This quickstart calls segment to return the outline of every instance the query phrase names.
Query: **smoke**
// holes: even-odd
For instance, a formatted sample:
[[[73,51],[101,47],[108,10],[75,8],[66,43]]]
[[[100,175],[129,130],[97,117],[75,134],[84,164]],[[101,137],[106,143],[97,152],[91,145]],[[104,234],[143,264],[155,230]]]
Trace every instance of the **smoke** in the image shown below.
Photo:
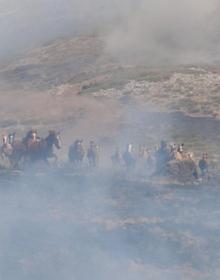
[[[51,173],[44,170],[43,175],[35,170],[16,180],[0,181],[0,211],[2,217],[0,223],[0,279],[5,280],[48,279],[104,280],[117,279],[123,280],[166,279],[219,279],[219,200],[219,190],[214,188],[209,189],[195,188],[186,189],[182,188],[150,186],[135,182],[135,176],[128,182],[125,178],[117,180],[111,173],[79,174]],[[128,62],[133,61],[146,64],[151,63],[183,63],[210,61],[218,54],[218,13],[216,1],[193,1],[178,2],[173,0],[136,1],[84,0],[78,1],[38,0],[28,1],[2,0],[0,33],[2,39],[0,49],[1,57],[23,50],[57,37],[79,33],[92,26],[92,30],[101,28],[103,32],[112,22],[110,34],[106,36],[106,50],[117,59]],[[154,135],[155,124],[155,115],[147,119],[144,114],[138,115],[133,105],[126,116],[129,127],[122,127],[123,137],[128,141],[137,141],[139,128],[145,130],[144,123],[154,124],[148,131]],[[156,139],[162,139],[159,131]],[[149,141],[154,144],[153,137]],[[125,139],[120,141],[125,145]]]
[[[0,36],[1,40],[0,51],[0,57],[1,61],[5,60],[14,55],[19,54],[37,46],[60,37],[90,34],[94,32],[101,32],[109,27],[109,22],[114,22],[125,16],[127,14],[127,10],[132,2],[131,0],[122,0],[122,6],[116,0],[112,1],[108,0],[92,0],[94,1],[86,0],[28,0],[0,0]]]
[[[143,0],[130,16],[125,20],[124,24],[118,27],[109,37],[107,41],[107,50],[119,59],[126,61],[134,61],[149,65],[157,63],[169,64],[182,63],[210,62],[219,58],[219,34],[220,30],[219,13],[219,3],[215,0],[208,1],[204,0],[189,0],[185,1],[165,0]]]
[[[216,60],[219,58],[219,4],[217,0],[188,0],[184,1],[166,0],[141,0],[137,1],[125,0],[118,1],[106,0],[96,0],[92,1],[86,0],[78,1],[80,0],[33,0],[29,1],[25,0],[1,0],[0,5],[1,9],[0,18],[0,34],[1,38],[0,57],[4,60],[12,54],[15,54],[57,38],[64,36],[73,36],[79,34],[86,34],[94,32],[103,34],[107,34],[106,49],[111,55],[120,60],[141,62],[145,64],[160,63],[182,63],[205,62]]]
[[[219,279],[219,260],[218,256],[219,238],[219,204],[216,198],[219,194],[218,188],[205,189],[196,187],[186,188],[182,187],[150,185],[142,180],[147,177],[131,174],[130,180],[116,169],[116,174],[110,169],[103,168],[102,157],[100,164],[101,168],[95,171],[90,171],[83,165],[82,169],[74,169],[66,164],[58,169],[48,169],[37,164],[16,178],[10,177],[3,180],[2,173],[0,179],[0,211],[2,215],[0,223],[0,278],[4,280],[13,279],[22,280],[31,279],[102,280],[136,280],[187,279],[192,280]],[[125,146],[126,141],[133,141],[136,149],[139,140],[145,141],[152,137],[151,142],[152,147],[156,144],[154,139],[161,139],[161,135],[170,123],[170,117],[167,121],[164,116],[146,114],[147,108],[137,111],[139,107],[134,106],[132,101],[132,107],[128,103],[125,113],[123,124],[128,123],[120,133],[124,139],[115,138]],[[102,154],[105,147],[101,147]]]
[[[124,180],[117,180],[108,172],[92,174],[85,173],[81,175],[67,172],[63,169],[63,174],[48,171],[43,173],[30,172],[17,179],[5,182],[1,178],[0,201],[1,218],[0,225],[0,276],[2,280],[15,279],[21,280],[32,279],[71,279],[82,280],[93,279],[100,280],[104,279],[141,280],[146,278],[150,280],[169,279],[219,279],[219,261],[218,256],[219,238],[219,214],[216,210],[219,202],[213,200],[220,191],[212,187],[207,197],[207,189],[177,189],[161,187],[152,187]]]

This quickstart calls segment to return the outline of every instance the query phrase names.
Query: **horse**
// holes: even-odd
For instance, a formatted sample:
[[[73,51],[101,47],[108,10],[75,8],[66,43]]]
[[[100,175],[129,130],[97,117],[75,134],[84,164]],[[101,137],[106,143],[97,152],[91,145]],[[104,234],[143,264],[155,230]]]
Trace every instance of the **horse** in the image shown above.
[[[185,150],[183,150],[184,144],[178,145],[177,148],[175,144],[171,144],[170,147],[170,152],[171,158],[169,159],[174,160],[176,160],[180,161],[190,159],[190,154],[183,151]]]
[[[16,133],[10,133],[8,136],[8,142],[10,145],[12,149],[11,153],[9,157],[12,167],[13,168],[19,168],[22,160],[24,161],[24,158],[26,154],[27,150],[26,144],[25,141],[21,140],[17,140],[16,137]]]
[[[33,129],[32,129],[28,131],[25,136],[22,140],[17,140],[16,137],[16,133],[10,133],[8,136],[8,142],[11,146],[12,147],[12,151],[10,156],[10,160],[13,168],[19,168],[22,162],[24,163],[27,153],[28,148],[27,146],[30,141],[32,142],[36,142],[41,140],[40,139],[37,135],[37,131]]]
[[[166,175],[170,175],[176,179],[182,181],[187,181],[196,179],[197,181],[198,177],[198,172],[196,164],[194,160],[190,157],[186,158],[188,159],[180,160],[173,160],[169,161],[166,165],[165,172],[166,170]]]
[[[122,161],[122,156],[119,149],[118,148],[114,151],[116,152],[111,156],[111,160],[113,165],[118,165],[116,166],[121,165]]]
[[[207,153],[205,153],[201,156],[203,157],[199,160],[199,164],[198,164],[203,178],[204,177],[205,177],[208,172],[208,166],[209,168],[208,163],[208,157]]]
[[[154,160],[153,158],[153,154],[151,150],[146,147],[148,146],[142,145],[144,146],[139,146],[139,148],[138,157],[142,164],[143,163],[144,165],[151,166],[153,164]]]
[[[0,154],[2,158],[2,159],[9,158],[11,156],[12,152],[12,147],[8,140],[8,136],[6,135],[2,135],[2,147],[0,149]]]
[[[181,144],[180,146],[179,144],[176,152],[176,156],[175,154],[176,158],[176,160],[187,160],[188,158],[188,156],[186,152],[185,154],[183,147],[184,149],[184,144]]]
[[[90,141],[90,145],[87,151],[87,158],[89,162],[89,166],[92,167],[97,167],[97,166],[99,162],[99,149],[98,145],[97,145],[92,141]]]
[[[59,134],[53,130],[50,130],[48,136],[44,139],[30,139],[27,141],[26,148],[26,155],[28,159],[32,162],[36,162],[37,161],[42,160],[48,164],[49,164],[48,159],[50,158],[54,158],[56,163],[57,161],[57,157],[55,153],[53,151],[53,147],[54,145],[57,149],[61,149],[61,142]]]
[[[132,144],[128,144],[126,148],[126,150],[123,154],[123,158],[125,165],[127,169],[128,170],[133,169],[135,167],[136,161],[136,160],[133,154],[133,146]]]
[[[26,144],[31,140],[35,141],[39,141],[41,139],[37,134],[37,130],[33,129],[32,129],[28,131],[26,135],[22,140],[23,143]]]
[[[85,154],[85,150],[83,146],[83,140],[77,140],[70,146],[68,155],[70,163],[71,162],[72,162],[76,164],[82,164]]]
[[[3,136],[2,134],[2,145],[0,149],[0,156],[1,160],[0,164],[1,168],[4,167],[11,168],[12,166],[11,156],[12,154],[12,147],[8,141],[8,136],[4,134]]]
[[[168,148],[167,146],[167,142],[163,140],[162,139],[160,146],[160,148],[155,152],[156,168],[156,173],[154,174],[160,174],[165,172],[166,165],[171,159],[171,152]]]
[[[140,145],[139,147],[138,154],[138,158],[142,161],[143,161],[147,160],[149,155],[149,151],[145,145]]]

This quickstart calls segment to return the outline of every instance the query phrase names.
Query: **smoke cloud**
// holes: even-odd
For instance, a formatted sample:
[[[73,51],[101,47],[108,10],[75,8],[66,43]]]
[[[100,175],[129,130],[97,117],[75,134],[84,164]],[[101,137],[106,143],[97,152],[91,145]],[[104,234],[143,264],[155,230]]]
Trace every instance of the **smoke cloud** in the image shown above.
[[[207,1],[189,0],[185,1],[165,0],[143,0],[130,17],[125,21],[123,25],[116,29],[108,39],[107,48],[110,52],[115,54],[119,58],[130,61],[132,59],[146,64],[159,63],[171,64],[176,63],[210,62],[219,58],[219,34],[220,30],[219,13],[219,3],[215,0]]]
[[[80,0],[33,0],[29,1],[25,0],[1,0],[0,3],[1,10],[0,15],[0,33],[1,37],[0,56],[1,60],[27,49],[59,37],[85,33],[88,32],[97,32],[108,34],[106,44],[106,50],[117,58],[126,61],[132,61],[141,62],[147,64],[156,63],[184,63],[207,62],[219,59],[219,30],[220,25],[219,18],[219,4],[217,0],[188,0],[184,1],[166,0],[137,0],[139,1],[124,0],[118,1],[114,0],[96,0],[92,1],[86,0],[78,1]]]
[[[112,1],[108,0],[96,0],[92,1],[88,0],[29,0],[0,0],[0,36],[1,40],[0,51],[0,60],[2,61],[8,58],[12,55],[18,54],[54,39],[66,36],[73,36],[79,34],[83,34],[95,32],[107,28],[109,25],[109,21],[114,22],[121,17],[125,17],[130,6],[131,0],[122,0],[120,4],[116,0]]]
[[[220,191],[214,188],[208,189],[197,188],[193,189],[180,188],[152,187],[124,180],[117,180],[109,172],[102,176],[98,173],[70,176],[66,173],[61,175],[48,171],[47,174],[27,173],[21,177],[7,182],[1,179],[0,200],[1,219],[0,224],[0,276],[2,280],[15,279],[21,280],[32,279],[72,279],[81,280],[94,279],[141,280],[146,279],[153,280],[167,279],[171,280],[180,279],[219,279],[219,261],[218,257],[219,239],[219,212],[217,212],[218,202],[213,199]]]
[[[136,280],[187,279],[191,280],[218,279],[220,274],[218,253],[219,243],[219,205],[217,197],[220,189],[213,187],[204,189],[200,187],[190,188],[169,186],[149,186],[142,182],[137,183],[136,176],[132,175],[132,180],[127,180],[125,176],[120,176],[111,169],[102,168],[91,172],[83,166],[82,169],[75,169],[67,165],[61,166],[59,170],[47,168],[38,164],[16,178],[10,177],[0,177],[0,209],[1,213],[0,228],[0,276],[1,280],[15,279],[19,280],[34,279],[58,280],[62,279],[91,280]],[[152,122],[152,120],[130,109],[127,114],[127,119],[132,125],[125,135],[126,139],[135,134],[136,122]]]

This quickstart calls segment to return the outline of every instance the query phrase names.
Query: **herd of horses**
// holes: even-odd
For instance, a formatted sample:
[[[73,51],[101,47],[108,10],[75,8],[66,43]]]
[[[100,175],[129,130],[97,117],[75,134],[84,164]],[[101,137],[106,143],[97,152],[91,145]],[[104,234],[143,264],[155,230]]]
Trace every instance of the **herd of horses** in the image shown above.
[[[169,144],[162,140],[159,146],[156,147],[152,150],[148,149],[146,145],[139,146],[138,151],[135,151],[133,144],[128,144],[122,153],[118,147],[110,158],[114,167],[122,167],[129,171],[135,170],[140,165],[148,171],[152,172],[152,174],[175,173],[176,176],[185,175],[187,170],[187,176],[191,176],[197,180],[199,177],[199,172],[204,177],[208,172],[208,157],[205,152],[197,164],[192,153],[188,153],[184,151],[184,144],[179,145]],[[2,143],[0,155],[2,159],[6,159],[9,161],[11,169],[19,169],[32,162],[40,161],[40,160],[50,164],[50,159],[52,159],[55,164],[57,161],[57,157],[54,151],[54,147],[61,150],[61,143],[60,134],[53,130],[49,131],[48,136],[45,138],[39,137],[36,130],[29,130],[23,139],[17,139],[16,134],[12,133],[2,136]],[[71,163],[76,166],[82,166],[82,165],[86,158],[90,167],[97,167],[99,164],[100,153],[99,146],[94,141],[90,141],[89,146],[86,150],[83,141],[78,139],[69,147],[68,158]]]
[[[54,151],[54,147],[61,150],[61,144],[60,133],[53,130],[50,130],[46,138],[39,137],[36,130],[32,129],[28,131],[24,138],[20,139],[16,139],[16,133],[4,134],[2,137],[2,145],[0,151],[0,156],[3,161],[8,160],[12,169],[20,169],[29,164],[35,162],[39,161],[43,161],[49,165],[51,159],[55,164],[58,159],[56,154]],[[75,164],[80,164],[83,162],[85,155],[85,151],[82,140],[77,140],[69,147],[69,161]],[[98,146],[91,140],[89,147],[87,151],[87,158],[90,166],[94,167],[98,166],[99,158]]]
[[[131,170],[135,168],[136,166],[140,167],[141,166],[152,175],[172,175],[179,178],[186,179],[199,179],[200,174],[202,178],[209,178],[209,168],[208,157],[207,153],[203,153],[201,158],[197,163],[194,158],[193,153],[184,151],[184,144],[177,145],[175,144],[168,144],[166,141],[162,140],[159,146],[157,146],[152,150],[148,149],[146,145],[139,146],[138,152],[134,153],[134,148],[132,144],[128,144],[126,149],[124,153],[122,153],[117,149],[111,158],[114,165],[125,165],[127,169]]]
[[[17,139],[15,133],[11,133],[7,135],[2,136],[3,141],[1,149],[1,157],[4,161],[4,159],[8,159],[12,168],[20,168],[25,164],[36,161],[42,160],[48,163],[48,158],[54,158],[55,161],[57,161],[57,157],[53,150],[54,145],[57,149],[61,149],[61,142],[59,134],[53,130],[49,131],[48,136],[44,138],[39,137],[36,130],[29,130],[23,139]]]

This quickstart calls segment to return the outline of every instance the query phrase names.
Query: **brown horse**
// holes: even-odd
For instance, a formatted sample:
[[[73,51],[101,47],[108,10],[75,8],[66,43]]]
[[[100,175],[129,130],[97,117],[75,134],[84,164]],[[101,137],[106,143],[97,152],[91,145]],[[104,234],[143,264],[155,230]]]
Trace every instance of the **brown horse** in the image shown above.
[[[57,160],[57,156],[53,153],[53,145],[55,145],[57,149],[60,149],[61,147],[59,134],[54,131],[49,131],[49,135],[44,139],[40,139],[39,137],[32,137],[32,134],[28,132],[26,137],[21,140],[16,140],[15,137],[15,133],[9,134],[9,142],[12,147],[12,153],[10,158],[12,163],[12,167],[15,168],[19,168],[21,164],[25,162],[28,158],[31,161],[43,160],[48,163],[48,158],[55,158],[55,160]]]
[[[17,140],[16,137],[16,133],[10,133],[8,136],[8,141],[12,148],[12,151],[10,156],[9,157],[12,167],[13,168],[19,168],[21,164],[21,161],[23,164],[24,160],[27,150],[26,143],[22,140]]]
[[[53,131],[49,131],[49,135],[44,139],[31,139],[27,141],[26,148],[26,155],[28,159],[32,162],[40,160],[46,161],[44,162],[48,163],[48,158],[54,158],[56,163],[57,159],[56,153],[55,155],[53,151],[53,147],[54,145],[57,149],[61,149],[61,142],[60,138],[59,133],[56,132],[52,130]]]
[[[83,146],[83,140],[77,140],[74,142],[75,143],[70,146],[68,155],[70,162],[72,162],[76,164],[82,164],[85,154],[85,150]]]

